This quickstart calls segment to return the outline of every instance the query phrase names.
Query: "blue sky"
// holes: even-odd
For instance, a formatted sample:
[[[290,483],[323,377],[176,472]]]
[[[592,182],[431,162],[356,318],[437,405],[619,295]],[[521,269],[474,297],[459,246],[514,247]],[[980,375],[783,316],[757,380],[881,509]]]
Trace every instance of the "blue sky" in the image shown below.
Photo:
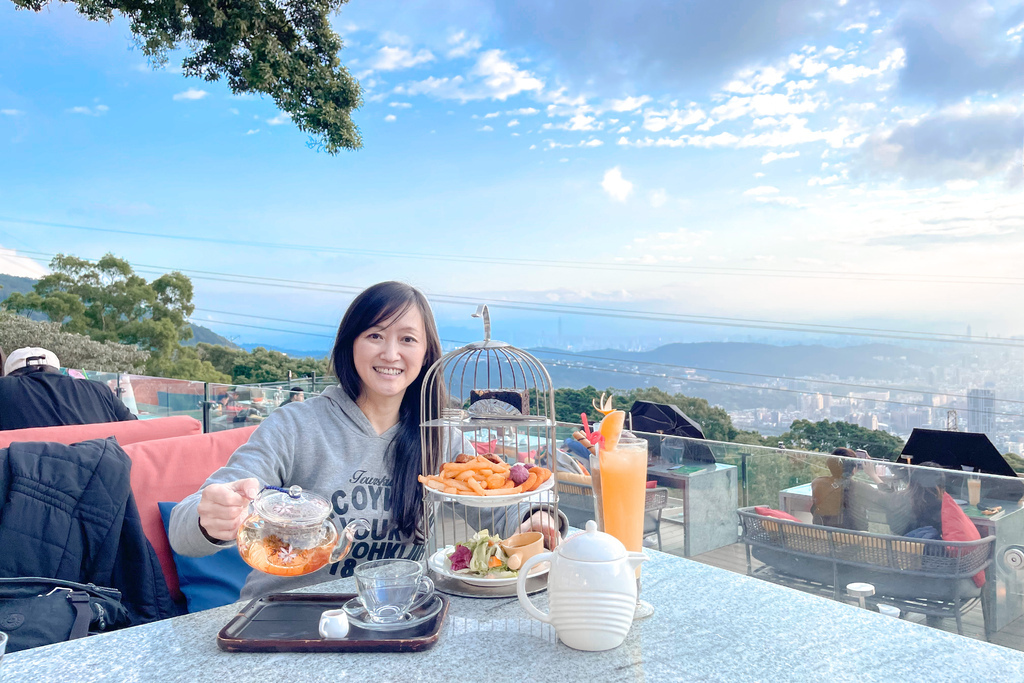
[[[876,324],[951,332],[1023,333],[1016,305],[1023,277],[1024,7],[1014,2],[887,2],[768,0],[661,2],[407,2],[352,0],[333,21],[345,44],[340,57],[363,85],[365,104],[355,114],[365,149],[333,156],[317,153],[267,98],[233,96],[224,84],[184,78],[173,54],[166,69],[152,69],[132,42],[126,22],[94,23],[59,4],[31,14],[0,0],[0,248],[0,270],[19,275],[46,271],[21,257],[63,252],[94,259],[108,250],[139,265],[361,287],[390,277],[410,281],[431,294],[802,322]],[[229,326],[216,310],[335,325],[351,295],[195,278],[198,321],[242,341],[268,341],[291,348],[319,348],[323,339]],[[743,330],[566,316],[562,327],[591,339],[712,339]],[[496,330],[522,343],[555,342],[556,314],[496,309]],[[437,302],[441,324],[471,328],[471,304]],[[238,322],[330,334],[328,329],[233,318]],[[141,236],[59,226],[147,233]]]

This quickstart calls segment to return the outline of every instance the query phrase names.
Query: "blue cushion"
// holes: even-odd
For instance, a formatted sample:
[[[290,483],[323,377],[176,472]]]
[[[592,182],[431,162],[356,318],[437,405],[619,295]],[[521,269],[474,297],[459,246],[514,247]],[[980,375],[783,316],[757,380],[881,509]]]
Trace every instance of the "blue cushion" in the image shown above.
[[[186,596],[188,611],[192,613],[237,602],[241,590],[252,568],[244,562],[234,546],[209,556],[196,558],[184,556],[173,551],[173,557],[177,571],[181,591]],[[168,529],[171,512],[176,503],[161,501],[158,505],[166,531]]]

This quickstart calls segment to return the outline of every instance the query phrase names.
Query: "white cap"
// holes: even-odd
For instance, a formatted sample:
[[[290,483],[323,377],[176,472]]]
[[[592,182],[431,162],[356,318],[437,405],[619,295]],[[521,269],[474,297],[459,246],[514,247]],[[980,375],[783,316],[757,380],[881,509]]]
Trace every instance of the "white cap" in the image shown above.
[[[38,347],[25,347],[16,350],[9,355],[4,365],[4,374],[7,375],[16,370],[29,366],[51,366],[55,368],[60,368],[60,362],[54,353],[46,349]]]

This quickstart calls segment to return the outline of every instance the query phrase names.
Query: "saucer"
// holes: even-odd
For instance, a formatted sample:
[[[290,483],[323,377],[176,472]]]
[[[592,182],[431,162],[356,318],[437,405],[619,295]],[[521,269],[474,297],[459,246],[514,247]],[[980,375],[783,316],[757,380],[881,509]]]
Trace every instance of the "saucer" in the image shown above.
[[[380,631],[393,631],[409,629],[429,621],[439,613],[444,603],[440,596],[435,595],[424,604],[405,614],[401,620],[395,622],[381,623],[371,621],[359,597],[353,598],[343,605],[343,609],[348,616],[351,625],[367,630]]]

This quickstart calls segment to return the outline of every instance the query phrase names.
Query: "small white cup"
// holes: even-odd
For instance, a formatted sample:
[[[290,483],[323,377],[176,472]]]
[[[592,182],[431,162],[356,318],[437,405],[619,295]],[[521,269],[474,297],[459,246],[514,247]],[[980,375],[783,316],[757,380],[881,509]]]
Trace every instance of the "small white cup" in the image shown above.
[[[342,639],[346,637],[349,631],[349,625],[348,618],[343,609],[325,610],[321,615],[319,623],[319,632],[321,637],[325,639]]]

